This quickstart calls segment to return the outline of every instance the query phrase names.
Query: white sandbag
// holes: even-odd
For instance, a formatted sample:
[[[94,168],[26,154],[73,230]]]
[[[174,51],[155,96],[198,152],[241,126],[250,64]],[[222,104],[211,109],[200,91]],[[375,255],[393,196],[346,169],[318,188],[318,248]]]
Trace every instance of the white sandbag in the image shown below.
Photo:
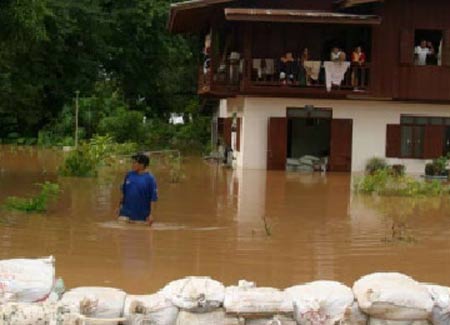
[[[271,318],[257,319],[248,319],[245,321],[245,325],[297,325],[297,322],[292,318],[285,316],[281,315],[277,315]]]
[[[146,324],[146,323],[162,325],[174,325],[177,319],[178,313],[179,312],[178,308],[174,305],[160,293],[149,295],[127,295],[125,302],[123,314],[127,321],[126,324],[132,325],[133,324]]]
[[[71,313],[63,308],[59,308],[58,304],[42,303],[9,303],[0,305],[0,324],[17,325],[49,325],[47,324],[69,325],[78,324],[75,322],[80,320],[80,315]]]
[[[450,324],[450,288],[442,286],[436,285],[427,284],[425,286],[430,294],[434,303],[432,311],[431,320],[434,325],[446,325]]]
[[[50,257],[38,259],[13,259],[0,261],[0,304],[8,302],[32,302],[41,301],[47,298],[51,291],[54,283],[55,272],[54,265],[54,257]]]
[[[368,325],[430,325],[430,323],[426,320],[396,320],[387,320],[372,318],[372,316],[369,320]]]
[[[226,288],[225,293],[224,307],[227,313],[241,315],[245,317],[263,317],[267,315],[282,314],[292,314],[293,310],[292,300],[282,291],[274,288],[254,287],[242,285],[244,286],[231,286]]]
[[[292,299],[294,307],[294,318],[298,324],[305,325],[313,324],[330,325],[344,321],[346,315],[350,314],[354,300],[354,296],[350,288],[338,282],[332,281],[317,281],[288,288],[284,291]]]
[[[237,325],[241,325],[238,318],[226,315],[223,309],[217,309],[207,313],[194,313],[182,310],[179,314],[175,325]]]
[[[224,288],[223,284],[208,277],[186,277],[186,278],[174,281],[165,286],[161,291],[166,298],[170,300],[173,304],[181,309],[193,312],[207,312],[219,308],[223,305],[225,288]]]
[[[73,313],[77,313],[85,316],[89,318],[102,319],[112,319],[111,324],[118,323],[113,321],[113,320],[121,317],[125,301],[126,293],[120,289],[105,287],[77,287],[65,293],[60,301],[60,305],[66,307]],[[89,323],[97,323],[92,321]]]
[[[351,307],[347,311],[345,315],[343,320],[340,325],[367,325],[368,320],[368,316],[361,311],[357,302],[355,301],[354,301]]]
[[[425,320],[430,316],[433,306],[433,302],[430,295],[425,287],[410,277],[399,273],[376,273],[367,275],[356,281],[353,287],[353,292],[357,300],[362,311],[375,318],[390,320]]]

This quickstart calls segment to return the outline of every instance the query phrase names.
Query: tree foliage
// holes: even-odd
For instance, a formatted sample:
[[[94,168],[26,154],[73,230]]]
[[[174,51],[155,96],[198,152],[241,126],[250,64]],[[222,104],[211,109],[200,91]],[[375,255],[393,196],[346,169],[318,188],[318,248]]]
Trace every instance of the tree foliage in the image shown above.
[[[127,109],[139,111],[150,117],[161,117],[175,111],[182,113],[195,96],[195,74],[198,45],[196,39],[185,39],[167,34],[166,23],[170,0],[76,0],[1,0],[0,5],[0,19],[2,26],[0,30],[0,138],[5,137],[10,133],[19,132],[21,136],[36,136],[39,129],[62,116],[68,119],[73,106],[74,92],[80,91],[82,111],[87,115],[81,117],[90,123],[84,123],[88,136],[93,134],[101,119],[110,113],[111,106],[105,100],[106,96],[99,87],[105,83],[114,85]]]

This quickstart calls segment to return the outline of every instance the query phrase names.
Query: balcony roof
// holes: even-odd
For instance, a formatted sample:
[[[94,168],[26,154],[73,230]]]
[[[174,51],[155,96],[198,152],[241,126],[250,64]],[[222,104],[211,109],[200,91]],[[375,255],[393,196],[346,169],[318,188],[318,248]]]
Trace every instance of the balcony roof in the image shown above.
[[[271,22],[311,23],[340,24],[376,25],[381,23],[381,17],[373,15],[358,15],[333,12],[297,10],[275,9],[261,9],[239,8],[225,8],[225,19],[232,21],[248,21]]]
[[[237,0],[192,0],[171,4],[170,15],[168,23],[168,30],[174,33],[191,32],[202,28],[206,24],[211,13],[215,5],[218,5],[232,2]]]
[[[346,8],[354,6],[363,4],[380,2],[384,2],[384,0],[336,0],[335,2],[342,8]]]

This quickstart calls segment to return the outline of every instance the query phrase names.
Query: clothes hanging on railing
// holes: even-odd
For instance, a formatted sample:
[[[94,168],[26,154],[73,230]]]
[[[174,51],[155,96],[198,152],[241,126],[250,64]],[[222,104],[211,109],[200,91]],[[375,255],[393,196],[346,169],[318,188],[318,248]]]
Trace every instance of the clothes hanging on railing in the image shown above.
[[[307,74],[312,80],[316,81],[318,80],[321,66],[321,61],[304,61],[303,65],[305,69]]]
[[[345,61],[343,62],[339,62],[326,61],[324,64],[325,71],[326,87],[327,91],[331,91],[332,85],[340,86],[344,78],[347,71],[350,66],[350,62]]]

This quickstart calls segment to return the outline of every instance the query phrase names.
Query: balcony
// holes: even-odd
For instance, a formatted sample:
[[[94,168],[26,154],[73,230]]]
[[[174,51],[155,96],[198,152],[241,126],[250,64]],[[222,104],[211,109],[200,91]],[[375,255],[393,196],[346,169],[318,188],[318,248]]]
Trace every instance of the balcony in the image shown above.
[[[291,97],[317,97],[330,98],[345,97],[349,95],[368,94],[370,89],[370,62],[361,65],[348,62],[314,61],[306,61],[304,65],[299,66],[290,77],[280,78],[280,71],[277,67],[277,59],[255,58],[247,65],[245,60],[228,60],[225,64],[219,65],[214,75],[210,69],[199,69],[198,93],[202,95],[220,97],[230,97],[238,95],[251,95]],[[337,81],[335,85],[332,80]]]

